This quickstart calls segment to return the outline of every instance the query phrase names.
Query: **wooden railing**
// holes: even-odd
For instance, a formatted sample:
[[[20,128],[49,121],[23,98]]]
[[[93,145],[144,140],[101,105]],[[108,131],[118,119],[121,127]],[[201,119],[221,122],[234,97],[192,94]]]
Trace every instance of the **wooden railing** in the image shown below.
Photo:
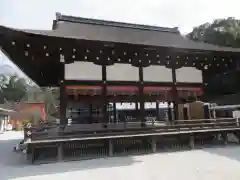
[[[207,131],[217,129],[222,129],[240,128],[238,118],[220,118],[218,119],[208,119],[186,120],[178,120],[173,123],[175,124],[163,124],[163,122],[153,122],[147,123],[143,127],[141,122],[122,123],[106,124],[99,123],[91,124],[74,124],[65,126],[49,125],[43,125],[40,127],[25,127],[25,141],[30,141],[46,139],[70,138],[73,137],[81,137],[110,136],[126,134],[134,134],[156,132],[160,132],[165,133],[185,131],[197,131],[202,130],[202,131],[206,130]]]

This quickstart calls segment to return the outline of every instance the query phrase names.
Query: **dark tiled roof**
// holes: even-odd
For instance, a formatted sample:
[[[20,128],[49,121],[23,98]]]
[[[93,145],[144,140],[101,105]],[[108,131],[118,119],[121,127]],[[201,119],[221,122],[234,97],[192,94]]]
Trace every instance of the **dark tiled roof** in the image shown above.
[[[77,17],[71,16],[61,15],[60,13],[56,13],[56,25],[58,21],[61,21],[75,23],[88,24],[95,25],[108,26],[112,27],[129,28],[133,29],[146,30],[164,32],[175,33],[180,34],[180,33],[177,27],[171,28],[166,27],[152,26],[146,25],[136,24],[121,22],[110,21],[94,19]],[[56,29],[55,27],[54,29]]]
[[[21,30],[13,29],[2,26],[0,26],[0,36],[9,33],[20,32],[50,36],[56,37],[69,38],[88,40],[101,41],[111,42],[116,43],[126,43],[140,45],[152,46],[165,47],[186,49],[193,50],[218,51],[240,52],[240,49],[233,48],[227,47],[221,47],[213,45],[189,40],[182,36],[180,34],[177,28],[168,28],[152,26],[141,25],[124,23],[91,19],[68,16],[62,15],[57,12],[57,17],[53,24],[54,29],[49,31],[39,30]]]

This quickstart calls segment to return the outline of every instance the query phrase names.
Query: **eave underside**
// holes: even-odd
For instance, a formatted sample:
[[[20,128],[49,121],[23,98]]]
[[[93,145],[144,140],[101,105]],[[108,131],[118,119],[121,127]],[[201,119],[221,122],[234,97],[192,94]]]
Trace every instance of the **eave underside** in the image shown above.
[[[69,38],[61,38],[54,36],[48,36],[37,33],[28,33],[5,28],[4,31],[0,28],[1,47],[4,52],[22,71],[40,86],[59,86],[59,77],[61,72],[60,63],[60,55],[64,55],[67,64],[76,61],[90,61],[96,64],[100,64],[111,65],[115,63],[129,63],[137,67],[142,66],[146,67],[152,65],[162,65],[169,68],[192,67],[202,70],[209,76],[219,73],[224,72],[229,69],[235,68],[237,63],[238,53],[225,51],[223,52],[203,50],[202,49],[196,50],[179,48],[163,47],[117,43],[109,42],[86,40],[81,40]]]

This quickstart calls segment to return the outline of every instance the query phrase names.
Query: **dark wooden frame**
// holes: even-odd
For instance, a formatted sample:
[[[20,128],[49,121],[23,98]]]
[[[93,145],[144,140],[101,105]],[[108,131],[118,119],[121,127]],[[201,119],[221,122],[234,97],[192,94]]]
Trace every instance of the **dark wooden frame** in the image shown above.
[[[176,82],[176,69],[180,68],[184,66],[189,67],[195,67],[203,71],[203,77],[204,81],[202,87],[207,83],[209,78],[216,72],[222,72],[228,68],[236,68],[238,63],[239,52],[226,50],[222,52],[214,50],[197,49],[198,50],[169,47],[160,47],[135,44],[112,42],[108,42],[79,39],[51,36],[46,36],[40,33],[34,33],[9,29],[5,36],[1,36],[2,40],[2,48],[7,52],[11,59],[24,59],[27,61],[18,60],[17,64],[22,67],[26,67],[24,71],[29,72],[33,70],[37,72],[30,78],[36,79],[39,83],[39,85],[47,83],[43,82],[48,78],[51,85],[56,85],[60,86],[60,104],[61,124],[66,124],[66,111],[67,101],[65,88],[68,83],[81,84],[85,85],[94,84],[101,85],[103,89],[102,93],[103,101],[104,117],[107,118],[106,107],[107,101],[106,84],[115,84],[130,83],[137,85],[139,92],[138,97],[140,104],[139,111],[140,119],[143,120],[144,108],[144,100],[143,86],[146,84],[165,84],[160,82],[156,83],[148,82],[143,82],[142,72],[144,67],[151,65],[158,65],[165,66],[172,69],[173,82],[167,84],[172,87],[172,98],[171,100],[174,104],[175,112],[177,111],[179,100],[177,88],[182,84]],[[63,79],[64,69],[64,65],[71,63],[77,60],[91,62],[96,64],[102,66],[102,79],[100,82],[92,81],[67,81]],[[106,66],[114,64],[115,63],[127,63],[139,68],[139,82],[109,82],[106,78]],[[44,81],[44,76],[54,69],[55,67],[57,71],[52,78],[46,76]],[[64,56],[64,62],[59,62],[59,56]],[[174,119],[178,119],[177,113],[175,113]],[[37,76],[36,74],[41,74],[42,76]],[[119,58],[122,60],[119,62]],[[206,64],[208,67],[206,70]],[[192,85],[195,86],[194,82]]]

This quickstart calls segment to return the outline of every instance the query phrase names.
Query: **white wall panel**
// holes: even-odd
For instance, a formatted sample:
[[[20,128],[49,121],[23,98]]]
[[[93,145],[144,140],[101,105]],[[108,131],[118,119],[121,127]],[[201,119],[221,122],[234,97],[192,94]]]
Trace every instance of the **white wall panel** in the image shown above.
[[[202,71],[197,69],[193,67],[183,67],[181,68],[176,70],[176,78],[177,82],[190,83],[201,83],[203,82],[202,77]]]
[[[102,67],[99,65],[94,64],[91,62],[80,62],[76,61],[76,62],[70,64],[66,64],[65,67],[65,79],[68,80],[102,80]]]
[[[164,67],[166,66],[161,66],[151,65],[151,66],[143,68],[143,77],[144,81],[157,82],[172,82],[172,73],[171,69]]]
[[[129,64],[123,64],[115,63],[114,65],[108,66],[106,67],[107,71],[107,80],[112,81],[138,81],[139,79],[139,72],[138,68],[133,66]]]

